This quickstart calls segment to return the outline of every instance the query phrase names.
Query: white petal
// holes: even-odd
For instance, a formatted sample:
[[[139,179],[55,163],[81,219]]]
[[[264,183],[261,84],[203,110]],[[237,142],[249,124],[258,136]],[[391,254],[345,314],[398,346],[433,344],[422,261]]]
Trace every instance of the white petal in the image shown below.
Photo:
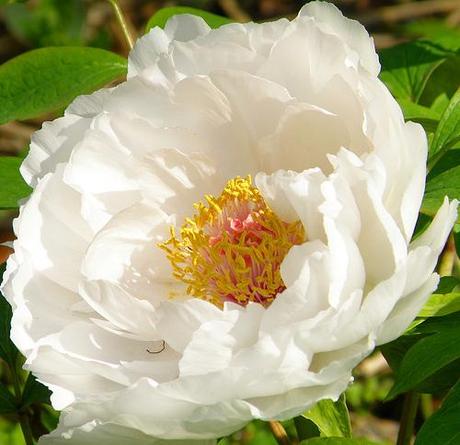
[[[208,321],[221,320],[224,314],[214,305],[206,301],[193,298],[182,301],[166,301],[162,303],[158,316],[157,329],[163,334],[163,339],[177,351],[182,352],[189,343],[195,331],[202,325]]]
[[[92,238],[92,231],[82,216],[80,195],[63,183],[61,165],[55,175],[49,174],[40,181],[31,197],[21,209],[20,217],[14,223],[15,232],[18,239],[15,243],[15,250],[21,249],[22,255],[28,255],[35,269],[57,283],[70,290],[76,291],[78,287],[80,263],[83,257],[88,240]]]
[[[333,4],[326,2],[313,1],[303,6],[299,13],[299,17],[313,17],[318,24],[325,32],[337,35],[351,48],[358,53],[362,65],[372,76],[377,76],[380,70],[380,66],[377,55],[375,51],[373,40],[362,25],[358,22],[344,17],[338,8]]]
[[[90,126],[90,120],[82,118],[70,114],[51,122],[45,122],[40,130],[34,133],[31,139],[30,150],[21,167],[21,173],[28,184],[32,186],[36,185],[38,180],[50,172],[54,172],[59,163],[67,162],[70,156],[71,152],[80,140],[81,136]]]
[[[410,249],[413,250],[421,246],[428,246],[437,256],[443,247],[457,217],[458,200],[449,201],[446,196],[443,203],[429,227],[418,237],[410,244]]]
[[[167,52],[171,40],[162,29],[158,27],[154,27],[145,35],[138,39],[132,51],[130,52],[128,62],[128,78],[131,78],[141,73],[145,69],[157,63],[160,54]]]
[[[268,57],[258,68],[256,72],[259,76],[272,80],[286,87],[292,96],[304,100],[314,92],[322,89],[332,77],[337,74],[344,75],[348,68],[347,60],[349,52],[339,36],[321,31],[313,19],[309,18],[300,18],[289,25],[275,42]]]
[[[402,299],[396,304],[384,323],[379,326],[377,340],[377,344],[383,344],[391,341],[402,335],[409,325],[415,318],[427,300],[430,295],[436,288],[440,279],[437,274],[433,274],[424,284],[415,291]]]
[[[284,115],[282,116],[274,133],[261,140],[259,145],[261,153],[263,170],[269,173],[279,169],[302,171],[311,168],[320,167],[326,174],[331,171],[327,155],[337,153],[342,146],[349,146],[350,140],[349,132],[343,122],[336,116],[324,110],[310,105],[297,104],[286,107]]]
[[[155,309],[152,303],[145,299],[140,299],[133,296],[117,284],[102,280],[88,280],[81,283],[79,290],[80,294],[91,307],[102,317],[111,322],[114,326],[123,331],[127,331],[137,338],[148,341],[154,341],[161,340],[157,331],[155,324]]]
[[[23,353],[27,353],[34,348],[36,343],[43,337],[60,331],[68,324],[80,319],[83,315],[72,310],[72,306],[79,301],[78,295],[62,286],[35,269],[28,258],[24,257],[21,261],[21,267],[5,274],[1,292],[8,298],[15,309],[11,324],[11,338],[16,345]],[[10,257],[8,264],[8,270],[15,259]],[[14,256],[17,258],[18,252]]]
[[[210,28],[202,18],[191,14],[180,14],[174,16],[167,21],[165,28],[165,34],[169,37],[171,41],[176,41],[185,42],[193,40],[201,36],[208,34],[210,30]]]
[[[145,434],[135,429],[113,423],[100,423],[96,419],[81,426],[67,429],[63,420],[58,429],[47,435],[41,437],[39,441],[39,445],[66,445],[70,442],[73,445],[85,445],[96,442],[100,445],[130,445],[134,444],[139,445],[215,445],[217,441],[215,439],[181,440],[165,440],[156,438]]]
[[[165,252],[159,248],[158,244],[167,240],[170,235],[169,227],[175,223],[160,208],[140,203],[132,206],[116,215],[96,236],[88,247],[81,268],[81,272],[87,280],[105,280],[119,285],[136,298],[149,300],[155,307],[166,297],[169,291],[177,290],[173,279],[171,266]],[[162,290],[161,285],[171,288]],[[160,290],[160,294],[155,294],[156,290]]]
[[[327,177],[318,169],[311,169],[298,174],[281,170],[269,175],[260,172],[256,177],[256,183],[268,205],[283,219],[287,221],[293,221],[300,220],[304,227],[306,233],[307,239],[325,241],[326,238],[323,225],[322,216],[318,210],[319,206],[324,202],[324,198],[321,193],[321,186]]]
[[[269,80],[236,70],[221,70],[219,71],[214,71],[210,76],[211,81],[219,88],[226,97],[234,111],[241,116],[245,123],[248,127],[255,124],[251,120],[255,121],[256,128],[253,134],[259,136],[271,131],[273,124],[278,120],[286,105],[293,99],[288,92],[285,87]]]

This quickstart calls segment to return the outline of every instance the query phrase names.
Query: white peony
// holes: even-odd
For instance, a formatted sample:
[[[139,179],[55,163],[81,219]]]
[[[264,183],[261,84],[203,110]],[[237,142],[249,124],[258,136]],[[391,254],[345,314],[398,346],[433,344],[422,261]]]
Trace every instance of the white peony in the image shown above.
[[[213,443],[212,439],[235,431],[252,419],[284,419],[295,416],[322,398],[337,398],[350,382],[352,368],[377,345],[400,336],[438,284],[434,266],[456,217],[456,204],[445,201],[430,227],[410,244],[424,189],[427,140],[420,125],[404,121],[400,108],[377,77],[380,65],[371,39],[360,24],[346,18],[329,3],[309,3],[293,21],[283,20],[261,24],[230,24],[213,31],[199,18],[187,15],[173,17],[163,30],[156,28],[138,41],[130,56],[128,80],[119,86],[76,99],[62,118],[46,124],[34,136],[21,173],[35,189],[15,222],[15,253],[9,260],[2,289],[14,309],[11,338],[27,358],[26,367],[53,391],[53,405],[64,410],[58,429],[41,442],[53,444],[72,437],[71,443],[125,444],[162,443],[162,439],[186,439],[171,443]]]

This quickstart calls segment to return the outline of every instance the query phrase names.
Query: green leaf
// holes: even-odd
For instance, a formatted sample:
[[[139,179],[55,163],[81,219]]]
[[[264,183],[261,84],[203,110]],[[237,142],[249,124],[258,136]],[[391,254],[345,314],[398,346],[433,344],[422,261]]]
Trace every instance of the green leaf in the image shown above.
[[[13,367],[15,366],[18,353],[16,348],[10,339],[10,329],[12,313],[12,310],[10,305],[3,296],[4,295],[0,294],[0,358]],[[0,266],[0,282],[5,269],[6,265],[5,263]]]
[[[391,399],[401,393],[417,387],[425,380],[431,377],[437,372],[456,360],[460,359],[460,348],[458,348],[458,339],[460,336],[460,313],[456,313],[442,317],[431,318],[415,328],[415,331],[424,334],[430,334],[422,338],[409,348],[407,352],[403,357],[399,367],[396,371],[395,376],[395,383],[386,399]],[[456,380],[460,375],[460,369],[456,368]]]
[[[16,411],[16,402],[14,397],[2,383],[0,383],[0,414],[2,414]]]
[[[379,347],[390,367],[395,373],[397,372],[404,357],[404,356],[411,347],[424,336],[420,335],[406,334],[391,342]]]
[[[460,291],[455,293],[443,294],[433,294],[429,299],[418,315],[420,317],[427,317],[442,316],[450,314],[460,310]]]
[[[428,318],[428,317],[448,315],[449,314],[460,310],[460,280],[452,276],[447,276],[441,278],[437,288],[434,294],[429,299],[418,315],[418,317],[423,317]]]
[[[226,24],[232,23],[231,19],[192,7],[176,6],[172,7],[165,7],[156,12],[149,20],[146,26],[146,33],[152,28],[157,26],[163,29],[167,21],[173,16],[180,14],[189,14],[201,17],[211,28],[217,28]]]
[[[415,103],[409,100],[405,99],[400,99],[398,102],[402,109],[406,120],[422,119],[426,119],[434,121],[439,121],[441,117],[441,114],[435,110]]]
[[[425,131],[430,132],[434,132],[438,125],[441,115],[438,111],[432,109],[415,103],[409,100],[405,99],[400,99],[398,102],[402,109],[406,121],[412,121],[420,123],[424,127]]]
[[[449,96],[446,92],[442,92],[438,95],[434,99],[431,103],[430,109],[434,111],[440,115],[442,115],[449,104],[450,100]],[[425,90],[426,91],[427,91],[428,85]],[[443,66],[447,63],[445,63],[441,66]],[[430,86],[432,82],[429,82]]]
[[[451,53],[437,44],[427,41],[416,41],[405,43],[389,48],[385,49],[380,52],[380,60],[382,67],[381,78],[385,83],[396,98],[401,99],[409,100],[417,103],[422,93],[429,78],[435,69],[442,64]]]
[[[424,424],[418,433],[416,438],[415,445],[454,445],[460,443],[460,380],[451,390],[440,409],[431,416]]]
[[[427,177],[427,182],[424,197],[420,211],[425,214],[430,216],[434,216],[442,203],[446,195],[451,199],[460,199],[460,149],[451,149],[441,154],[438,161],[434,165]]]
[[[42,405],[40,408],[40,419],[41,423],[48,433],[57,428],[59,417],[59,412],[55,411],[51,406],[47,405]]]
[[[320,436],[320,431],[317,425],[313,421],[302,416],[298,416],[294,418],[294,422],[297,433],[299,440],[307,439],[310,438]]]
[[[23,439],[24,440],[21,428],[19,423],[13,423],[7,420],[6,416],[0,416],[0,444],[5,445],[15,445],[24,444]]]
[[[96,48],[64,47],[50,47],[38,49],[24,53],[0,66],[0,124],[17,119],[28,119],[66,106],[78,95],[88,93],[126,74],[126,60],[120,56],[111,52]]]
[[[333,437],[329,437],[325,438],[321,437],[322,438],[314,438],[306,440],[301,442],[300,445],[378,445],[378,443],[362,438],[353,438]]]
[[[457,225],[454,225],[453,233],[455,246],[458,258],[459,256],[460,258],[460,224],[455,224]]]
[[[430,157],[447,150],[456,146],[460,146],[460,87],[452,98],[447,108],[444,112],[434,135],[430,148]]]
[[[454,292],[460,291],[460,281],[458,278],[451,276],[444,276],[446,277],[441,277],[437,288],[435,292],[437,294],[446,294]]]
[[[314,407],[302,415],[304,417],[314,422],[318,427],[322,436],[326,436],[351,437],[351,427],[349,415],[344,395],[343,393],[337,402],[327,399],[319,401]]]
[[[460,55],[450,55],[447,59],[436,68],[431,75],[428,80],[419,101],[420,104],[431,108],[435,108],[442,113],[459,87],[460,69]]]
[[[431,223],[433,219],[431,217],[420,212],[417,220],[416,225],[412,239],[413,240],[414,240],[420,236],[427,229]]]
[[[411,330],[406,334],[393,341],[382,346],[380,348],[385,358],[393,371],[397,375],[402,362],[409,349],[419,341],[427,337],[428,333],[422,332],[429,330],[430,323],[433,324],[432,321],[424,326],[421,325],[427,320],[419,317],[412,325]],[[415,390],[419,392],[441,395],[446,393],[458,379],[460,366],[460,359],[457,359],[437,371],[415,386]],[[440,282],[436,291],[437,295],[448,294],[455,289],[460,281],[453,277],[443,277]]]
[[[457,27],[449,27],[444,20],[434,19],[427,19],[423,20],[413,20],[403,26],[404,32],[411,35],[414,37],[422,37],[427,38],[432,41],[434,41],[445,48],[456,51],[460,48],[460,29]]]
[[[417,385],[414,389],[416,392],[423,393],[432,394],[436,397],[443,398],[446,394],[456,382],[460,376],[460,358],[443,367],[427,378],[421,383]]]
[[[21,406],[24,407],[36,403],[41,403],[50,404],[50,399],[51,391],[46,387],[42,384],[38,382],[34,376],[30,372],[26,382],[22,393],[22,397]]]
[[[22,158],[14,157],[0,157],[0,209],[13,209],[18,207],[18,200],[22,199],[29,195],[31,191],[31,189],[24,181],[19,171],[19,168],[23,160]]]

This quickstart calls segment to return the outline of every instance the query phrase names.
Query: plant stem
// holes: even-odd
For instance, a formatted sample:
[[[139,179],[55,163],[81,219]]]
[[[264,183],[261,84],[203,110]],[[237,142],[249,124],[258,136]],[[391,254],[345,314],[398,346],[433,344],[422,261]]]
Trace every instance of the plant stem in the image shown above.
[[[27,414],[23,413],[19,413],[18,415],[21,428],[26,445],[34,445],[34,441],[32,431],[30,425],[29,419]]]
[[[403,410],[401,418],[399,431],[397,440],[396,445],[410,445],[413,434],[415,418],[417,413],[419,398],[419,394],[413,391],[411,391],[406,393],[403,406]]]
[[[422,414],[423,414],[424,420],[426,420],[432,415],[434,410],[433,407],[433,398],[431,394],[421,394],[420,399],[420,406]]]
[[[134,47],[134,42],[130,32],[128,26],[127,22],[119,5],[118,4],[117,0],[108,0],[112,5],[116,16],[121,28],[125,38],[128,46],[130,50]]]
[[[279,445],[291,445],[291,442],[284,428],[280,422],[276,421],[268,421],[269,425],[273,435]]]
[[[19,403],[21,400],[21,387],[18,374],[17,373],[15,368],[14,370],[14,365],[10,364],[9,367],[12,380],[14,389],[14,393],[16,398],[16,401]]]
[[[32,431],[30,425],[29,418],[26,412],[19,410],[17,413],[19,421],[25,442],[26,445],[34,445],[34,441]],[[21,384],[17,370],[16,365],[10,364],[9,366],[10,372],[12,379],[16,401],[19,407],[21,402],[22,398]]]

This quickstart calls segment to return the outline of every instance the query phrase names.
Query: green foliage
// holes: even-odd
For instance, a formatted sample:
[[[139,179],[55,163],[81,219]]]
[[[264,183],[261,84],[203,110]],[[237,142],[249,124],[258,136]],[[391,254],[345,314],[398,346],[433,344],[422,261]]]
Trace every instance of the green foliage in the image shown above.
[[[436,294],[446,294],[460,290],[460,281],[458,278],[451,276],[445,276],[440,279],[438,286],[436,290]]]
[[[322,438],[314,438],[305,440],[300,443],[300,445],[378,445],[377,443],[366,439],[356,438],[331,437],[325,438],[321,437]]]
[[[0,359],[2,359],[8,364],[13,366],[16,362],[17,354],[17,350],[10,338],[10,327],[12,315],[12,310],[10,305],[0,293]],[[5,269],[5,264],[0,265],[0,277],[2,277]]]
[[[444,62],[437,66],[432,73],[418,102],[420,104],[436,110],[442,113],[448,105],[449,101],[455,93],[459,87],[460,71],[460,54],[451,52]]]
[[[425,317],[442,316],[450,314],[455,312],[460,311],[460,292],[453,292],[455,293],[441,294],[433,294],[429,299],[419,314],[420,317]]]
[[[321,433],[317,425],[311,420],[303,416],[298,416],[294,418],[294,421],[298,437],[301,440],[310,438],[320,436]]]
[[[31,374],[29,374],[23,389],[22,394],[22,399],[21,403],[22,407],[24,407],[36,403],[41,403],[50,404],[50,397],[51,393],[49,389],[37,381],[35,377]]]
[[[17,408],[16,403],[14,396],[10,393],[6,387],[0,385],[0,414],[9,413],[15,412]]]
[[[165,7],[156,12],[149,20],[145,28],[147,33],[152,28],[157,26],[163,29],[168,19],[175,15],[182,14],[189,14],[201,17],[211,28],[217,28],[228,23],[232,23],[231,19],[224,17],[205,11],[196,8],[180,6],[176,6],[172,7]]]
[[[0,417],[0,444],[5,445],[23,445],[24,441],[19,423],[11,422],[1,416]]]
[[[433,216],[441,204],[446,195],[451,199],[460,199],[460,88],[450,100],[441,117],[438,125],[435,130],[430,147],[429,159],[428,164],[431,169],[427,181],[424,198],[421,211],[428,215]]]
[[[43,113],[53,111],[67,105],[78,95],[91,92],[103,85],[126,74],[126,60],[118,55],[98,48],[58,47],[50,47],[35,50],[25,53],[7,62],[0,67],[0,102],[2,106],[0,110],[0,124],[17,119],[25,119],[35,117]]]
[[[19,172],[19,168],[23,160],[22,158],[16,157],[0,157],[0,209],[12,209],[18,207],[18,201],[29,195],[31,189],[24,181]]]
[[[421,20],[411,21],[402,27],[405,33],[406,34],[413,37],[423,37],[436,42],[445,48],[455,51],[460,49],[460,28],[448,26],[445,21],[434,19],[425,19]]]
[[[428,420],[422,427],[417,435],[415,445],[452,445],[460,443],[460,380],[450,391],[441,408],[431,416]]]
[[[417,41],[402,44],[388,49],[382,50],[380,54],[380,60],[382,67],[381,77],[395,97],[399,99],[408,100],[417,103],[422,93],[429,78],[436,68],[444,62],[449,55],[449,52],[440,46],[432,42],[426,41]]]
[[[83,45],[84,27],[86,15],[84,2],[80,0],[41,0],[32,4],[17,4],[10,5],[4,9],[4,19],[10,33],[25,44],[29,46],[37,47],[48,46],[65,46]]]
[[[335,402],[331,400],[321,400],[312,408],[301,416],[310,420],[316,424],[320,432],[321,436],[330,437],[330,436],[345,437],[351,437],[351,427],[349,415],[344,394]]]
[[[382,51],[380,57],[382,68],[381,77],[401,105],[406,119],[421,123],[428,134],[430,142],[429,159],[428,165],[431,170],[427,182],[424,199],[421,210],[426,215],[433,217],[442,203],[446,195],[451,199],[460,198],[460,151],[452,149],[460,148],[460,94],[458,90],[460,74],[460,57],[457,52],[460,46],[455,44],[457,34],[446,31],[442,37],[433,41],[421,40],[402,44]]]
[[[233,434],[229,437],[224,438],[219,441],[217,445],[277,445],[277,442],[270,431],[266,422],[258,421],[254,421],[249,423],[244,430]]]
[[[457,365],[448,366],[460,359],[460,348],[458,348],[458,339],[460,335],[460,311],[446,316],[431,318],[417,326],[410,335],[397,340],[393,343],[399,344],[400,350],[408,349],[402,353],[402,358],[399,362],[392,348],[392,343],[385,345],[382,349],[389,362],[395,372],[395,383],[387,398],[393,398],[397,395],[412,389],[419,389],[422,384],[428,380],[429,385],[433,390],[442,389],[442,385],[449,381],[456,381],[460,376],[460,369]],[[441,388],[437,384],[438,379],[429,381],[437,372]]]
[[[450,101],[450,102],[443,114],[441,118],[430,147],[430,155],[434,156],[451,148],[460,147],[460,90],[459,88]]]
[[[40,416],[39,420],[43,428],[48,432],[53,431],[57,427],[59,419],[59,412],[55,411],[52,407],[47,404],[42,404],[40,407]]]
[[[0,0],[0,6],[8,5],[16,3],[23,3],[27,1],[28,0]]]
[[[346,398],[348,407],[354,411],[364,415],[384,401],[389,391],[393,384],[393,379],[391,375],[379,375],[367,376],[356,376],[352,385],[349,386],[346,391]]]
[[[423,213],[430,216],[434,216],[446,195],[451,199],[460,199],[460,149],[453,149],[445,152],[441,155],[427,177],[427,181],[421,211]]]
[[[454,227],[453,232],[454,242],[457,255],[457,257],[459,257],[460,259],[460,224],[456,224]]]
[[[431,132],[435,131],[439,122],[441,115],[438,111],[415,103],[409,100],[405,99],[400,99],[398,102],[402,109],[404,114],[405,119],[409,121],[413,121],[422,124],[426,131]]]

